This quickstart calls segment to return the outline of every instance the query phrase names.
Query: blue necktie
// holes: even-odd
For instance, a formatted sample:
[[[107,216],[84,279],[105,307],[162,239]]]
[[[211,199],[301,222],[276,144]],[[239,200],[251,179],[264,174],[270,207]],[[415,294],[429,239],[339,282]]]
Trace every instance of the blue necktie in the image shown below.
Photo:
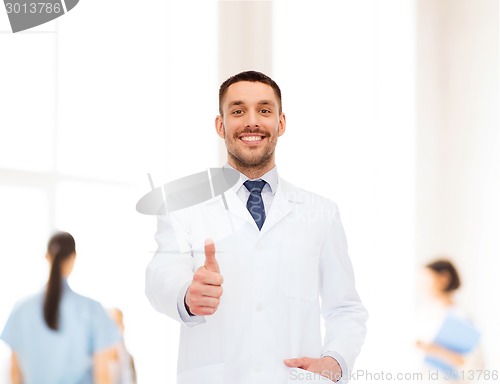
[[[260,231],[266,218],[265,212],[264,205],[261,192],[264,187],[266,183],[264,180],[254,180],[256,181],[247,180],[244,184],[246,188],[250,191],[250,195],[247,202],[247,208],[258,226]]]

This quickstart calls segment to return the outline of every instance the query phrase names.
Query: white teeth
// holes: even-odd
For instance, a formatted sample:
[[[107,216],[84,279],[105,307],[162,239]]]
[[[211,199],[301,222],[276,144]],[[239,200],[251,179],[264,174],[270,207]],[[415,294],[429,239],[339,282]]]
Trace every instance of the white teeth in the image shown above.
[[[244,136],[246,137],[242,137],[241,140],[246,141],[259,141],[263,138],[260,136]]]

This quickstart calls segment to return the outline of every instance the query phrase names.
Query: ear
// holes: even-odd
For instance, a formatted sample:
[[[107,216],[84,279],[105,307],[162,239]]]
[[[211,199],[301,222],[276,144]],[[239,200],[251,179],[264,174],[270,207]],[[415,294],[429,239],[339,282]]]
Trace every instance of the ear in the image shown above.
[[[286,129],[286,118],[284,113],[281,113],[280,116],[279,121],[278,132],[278,136],[279,136],[283,135]]]
[[[215,128],[218,135],[220,137],[223,139],[225,138],[225,132],[223,122],[223,117],[220,115],[218,115],[215,120]]]

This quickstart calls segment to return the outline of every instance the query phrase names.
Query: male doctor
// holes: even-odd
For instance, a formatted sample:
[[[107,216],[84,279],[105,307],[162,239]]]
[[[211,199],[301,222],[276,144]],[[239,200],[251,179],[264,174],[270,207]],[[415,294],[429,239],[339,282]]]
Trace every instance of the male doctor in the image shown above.
[[[346,239],[337,206],[334,202],[299,188],[280,178],[275,163],[275,150],[278,139],[285,132],[286,122],[281,103],[281,90],[272,79],[260,72],[246,71],[231,77],[221,85],[219,93],[219,114],[214,122],[217,133],[224,140],[227,150],[227,169],[236,169],[240,175],[239,181],[227,192],[206,202],[159,217],[156,238],[159,248],[147,269],[146,280],[146,293],[154,308],[181,323],[177,383],[182,384],[269,384],[346,382],[365,338],[367,314],[356,291],[352,266],[347,251]],[[325,336],[321,338],[320,315],[324,318]]]

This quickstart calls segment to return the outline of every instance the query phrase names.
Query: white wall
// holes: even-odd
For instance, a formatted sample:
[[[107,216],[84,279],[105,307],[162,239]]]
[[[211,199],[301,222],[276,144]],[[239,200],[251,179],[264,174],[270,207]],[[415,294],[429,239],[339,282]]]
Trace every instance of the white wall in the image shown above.
[[[462,301],[474,312],[483,333],[483,340],[487,362],[492,369],[500,357],[498,324],[500,320],[499,306],[492,297],[500,288],[498,277],[500,246],[500,196],[499,81],[499,6],[497,0],[419,0],[418,5],[418,125],[417,150],[417,266],[440,254],[445,254],[455,260],[463,275]]]

